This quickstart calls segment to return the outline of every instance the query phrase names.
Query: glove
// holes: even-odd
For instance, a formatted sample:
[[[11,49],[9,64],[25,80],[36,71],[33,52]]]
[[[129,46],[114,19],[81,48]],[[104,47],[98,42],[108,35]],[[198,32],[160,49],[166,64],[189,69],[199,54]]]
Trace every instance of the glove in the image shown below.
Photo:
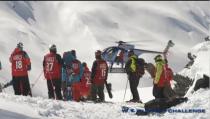
[[[31,65],[28,65],[27,68],[28,71],[32,70],[31,69]]]
[[[154,84],[158,84],[158,81],[156,80],[154,80]]]

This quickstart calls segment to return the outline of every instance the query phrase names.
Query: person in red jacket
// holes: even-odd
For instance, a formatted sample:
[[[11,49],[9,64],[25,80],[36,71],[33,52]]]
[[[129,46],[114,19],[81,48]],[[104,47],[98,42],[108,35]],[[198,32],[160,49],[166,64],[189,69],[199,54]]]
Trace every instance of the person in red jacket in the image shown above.
[[[81,88],[80,91],[81,89],[80,95],[81,93],[81,100],[87,100],[90,96],[91,82],[91,73],[88,67],[87,66],[87,65],[84,61],[82,64],[83,70],[83,74],[81,80]]]
[[[173,73],[172,69],[168,66],[168,61],[169,60],[165,59],[165,65],[164,66],[165,70],[164,68],[165,72],[166,84],[167,85],[171,87],[170,81],[173,80]]]
[[[165,98],[168,98],[172,100],[177,97],[178,97],[178,96],[172,88],[171,85],[171,83],[170,83],[173,79],[173,73],[172,69],[168,66],[168,61],[169,60],[165,59],[165,65],[164,66],[165,70],[164,68],[165,72],[165,80],[166,78],[165,82],[164,89],[163,93]]]
[[[96,60],[93,63],[91,73],[92,71],[91,76],[91,80],[92,84],[91,89],[91,97],[94,102],[101,102],[105,101],[104,90],[104,86],[106,79],[107,81],[108,71],[108,66],[105,60],[103,60],[101,56],[101,52],[102,51],[98,50],[95,52],[95,56]],[[97,94],[99,97],[98,101],[97,99]]]
[[[28,71],[31,70],[31,64],[30,59],[28,55],[23,49],[23,43],[21,42],[20,41],[17,45],[17,46],[12,53],[9,59],[12,65],[12,79],[14,91],[15,95],[22,95],[26,96],[28,95],[32,96],[30,86],[28,75]]]
[[[63,61],[60,55],[58,54],[57,53],[56,45],[52,44],[54,45],[51,45],[49,49],[50,51],[50,53],[46,54],[44,57],[43,63],[43,67],[44,75],[47,80],[48,94],[49,99],[55,99],[62,100],[61,87],[61,70],[63,63]],[[55,96],[56,94],[56,98]]]

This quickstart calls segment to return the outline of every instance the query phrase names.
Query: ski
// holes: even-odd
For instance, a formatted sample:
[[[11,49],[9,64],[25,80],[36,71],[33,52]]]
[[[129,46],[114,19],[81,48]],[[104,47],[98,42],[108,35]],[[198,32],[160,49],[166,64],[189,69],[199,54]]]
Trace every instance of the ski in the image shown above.
[[[111,90],[111,83],[107,83],[107,81],[105,81],[105,85],[109,96],[110,98],[114,98],[113,97]]]

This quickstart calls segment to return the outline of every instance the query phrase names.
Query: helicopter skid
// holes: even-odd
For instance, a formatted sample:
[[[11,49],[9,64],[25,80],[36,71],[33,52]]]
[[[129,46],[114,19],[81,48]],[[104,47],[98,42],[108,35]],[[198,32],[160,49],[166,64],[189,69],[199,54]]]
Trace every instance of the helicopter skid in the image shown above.
[[[113,69],[109,68],[108,72],[109,70],[109,73],[126,73],[124,68],[111,68]]]

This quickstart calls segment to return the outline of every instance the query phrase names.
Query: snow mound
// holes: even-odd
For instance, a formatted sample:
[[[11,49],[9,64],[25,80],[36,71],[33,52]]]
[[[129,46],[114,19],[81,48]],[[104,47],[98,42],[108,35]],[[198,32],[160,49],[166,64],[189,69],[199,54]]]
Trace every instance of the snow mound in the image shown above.
[[[208,41],[204,42],[198,44],[192,48],[190,52],[192,52],[190,53],[196,56],[196,57],[193,64],[190,68],[185,68],[181,71],[178,73],[181,74],[183,76],[188,77],[193,80],[193,84],[190,87],[185,95],[186,96],[190,95],[190,93],[192,93],[196,83],[198,79],[203,78],[203,76],[204,74],[208,76],[210,76],[210,54],[209,56],[210,52],[210,42]]]
[[[198,44],[194,47],[192,48],[190,52],[196,56],[195,61],[194,59],[194,64],[188,69],[189,68],[185,68],[180,72],[178,73],[184,76],[187,76],[192,79],[196,79],[196,80],[203,77],[203,74],[205,74],[209,76],[210,76],[210,54],[209,56],[210,52],[210,42],[208,41],[204,42]]]
[[[0,105],[1,105],[0,109],[9,110],[9,111],[18,113],[26,115],[35,118],[44,118],[63,119],[67,119],[71,118],[76,119],[106,119],[110,118],[115,119],[126,119],[130,118],[135,119],[139,119],[140,117],[131,114],[122,113],[121,110],[121,106],[127,104],[123,103],[107,103],[97,104],[85,102],[75,102],[71,101],[67,102],[47,99],[45,99],[41,97],[32,97],[16,96],[4,93],[0,93]],[[176,114],[167,112],[165,115],[160,117],[166,119],[171,118],[176,118],[183,119],[192,117],[196,119],[200,119],[201,118],[206,119],[210,117],[210,111],[209,113],[210,107],[209,108],[210,102],[210,91],[209,89],[207,90],[201,89],[189,96],[189,101],[171,108],[172,109],[205,109],[207,113],[196,114],[198,113],[180,113]],[[158,118],[160,116],[156,115],[150,115],[149,117],[154,118]],[[144,116],[140,118],[146,119],[148,116]],[[10,107],[16,107],[14,108],[10,109],[12,108]]]
[[[209,106],[210,104],[210,90],[208,89],[201,89],[199,90],[194,93],[190,95],[189,95],[188,99],[190,99],[185,103],[183,103],[174,107],[170,108],[173,109],[204,109],[205,111],[205,113],[177,113],[179,114],[175,113],[171,113],[167,112],[164,116],[165,119],[168,118],[176,118],[185,119],[189,118],[198,119],[209,119],[210,117],[210,110],[209,112],[210,108]]]

